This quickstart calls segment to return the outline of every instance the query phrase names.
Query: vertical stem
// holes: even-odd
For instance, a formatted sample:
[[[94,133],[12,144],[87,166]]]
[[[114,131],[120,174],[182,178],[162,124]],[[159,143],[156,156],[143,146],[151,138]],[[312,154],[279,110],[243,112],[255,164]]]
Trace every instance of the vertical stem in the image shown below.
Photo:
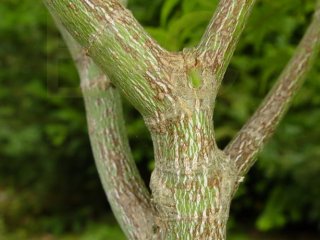
[[[195,51],[179,53],[169,53],[156,44],[128,11],[116,0],[44,0],[51,11],[56,14],[64,25],[105,73],[109,74],[112,81],[143,115],[151,133],[154,144],[156,165],[151,180],[153,199],[156,209],[157,239],[200,239],[222,240],[226,238],[226,227],[231,199],[238,183],[239,174],[244,173],[253,162],[251,158],[264,143],[264,139],[268,138],[281,117],[315,56],[314,52],[319,46],[319,9],[316,13],[315,19],[296,56],[280,78],[280,81],[254,116],[224,152],[220,151],[216,146],[212,119],[214,102],[219,86],[255,0],[220,0],[220,4],[199,45]],[[89,58],[85,57],[87,65],[81,75],[83,82],[82,86],[87,109],[90,135],[96,160],[110,203],[129,239],[154,239],[151,228],[154,222],[153,209],[149,194],[143,184],[132,159],[124,130],[119,93],[111,85],[108,78]]]
[[[236,47],[238,41],[253,7],[255,3],[255,0],[220,0],[217,9],[208,26],[206,31],[201,40],[198,46],[199,57],[199,61],[206,65],[214,73],[214,81],[216,81],[219,87]]]
[[[150,194],[145,186],[132,157],[125,129],[120,95],[116,88],[112,86],[110,80],[90,58],[86,56],[83,50],[80,46],[64,28],[56,18],[55,20],[64,38],[75,61],[80,77],[82,90],[85,102],[88,124],[90,138],[95,160],[102,184],[107,195],[110,204],[115,216],[128,239],[151,239],[153,234],[152,230],[154,223],[154,212],[150,200]]]
[[[212,109],[199,109],[193,111],[190,115],[184,114],[177,118],[165,120],[161,123],[165,130],[162,132],[160,126],[148,125],[151,132],[155,150],[155,157],[156,165],[151,180],[151,186],[153,197],[159,216],[159,231],[160,239],[183,239],[181,240],[194,239],[200,240],[208,239],[221,240],[225,239],[226,231],[226,226],[235,178],[232,162],[217,148],[214,138],[212,115]]]
[[[110,86],[106,89],[99,89],[99,85],[91,87],[82,86],[86,107],[90,138],[93,151],[99,174],[108,197],[109,202],[116,217],[119,223],[126,235],[129,239],[151,239],[153,223],[153,208],[150,201],[150,196],[145,187],[130,153],[127,136],[124,127],[124,123],[119,92],[114,88]]]

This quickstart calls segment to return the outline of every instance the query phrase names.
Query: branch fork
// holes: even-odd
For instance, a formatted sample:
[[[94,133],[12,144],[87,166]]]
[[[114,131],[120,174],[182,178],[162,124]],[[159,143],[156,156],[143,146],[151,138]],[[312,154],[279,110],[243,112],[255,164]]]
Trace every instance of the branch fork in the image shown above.
[[[254,163],[256,155],[273,133],[287,109],[294,95],[301,85],[319,50],[320,42],[320,3],[311,23],[294,55],[261,105],[235,137],[223,151],[218,149],[215,142],[212,118],[215,98],[240,36],[256,0],[221,0],[198,46],[178,53],[171,53],[162,48],[151,38],[128,10],[124,6],[127,1],[109,0],[44,0],[61,31],[77,65],[86,106],[91,143],[102,182],[111,205],[123,230],[129,239],[189,239],[195,236],[199,239],[225,239],[225,229],[219,229],[220,219],[226,221],[230,202],[233,194],[245,174]],[[149,193],[139,174],[131,154],[125,131],[120,98],[120,93],[126,97],[141,113],[150,129],[155,146],[156,168],[152,176],[153,196]],[[177,236],[177,228],[188,229],[183,235]],[[212,225],[217,228],[213,235],[209,232]],[[193,201],[184,197],[189,194]],[[165,172],[166,167],[170,170],[171,174]]]

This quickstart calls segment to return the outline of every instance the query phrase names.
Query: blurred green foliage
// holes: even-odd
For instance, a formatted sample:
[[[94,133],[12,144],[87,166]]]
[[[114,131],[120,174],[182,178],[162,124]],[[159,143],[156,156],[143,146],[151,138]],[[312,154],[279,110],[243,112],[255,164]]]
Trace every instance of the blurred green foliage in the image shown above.
[[[29,232],[60,234],[68,232],[80,232],[86,227],[88,234],[76,239],[110,239],[122,239],[113,227],[92,226],[93,222],[108,222],[105,199],[93,161],[87,134],[84,109],[78,86],[78,77],[68,53],[50,17],[41,2],[29,0],[4,0],[0,6],[0,57],[0,161],[0,236],[6,232],[17,232],[23,229]],[[292,107],[276,134],[261,154],[258,162],[245,181],[232,205],[230,227],[237,230],[239,221],[263,231],[279,229],[309,228],[313,231],[320,231],[320,177],[320,129],[318,125],[320,119],[320,61],[318,61],[295,100]],[[287,0],[275,1],[259,0],[254,10],[224,79],[224,84],[220,92],[214,117],[219,146],[224,147],[262,100],[291,56],[310,20],[314,4],[313,0]],[[196,45],[211,17],[218,0],[130,0],[129,7],[151,35],[165,48],[175,51]],[[153,163],[152,144],[148,133],[138,113],[125,101],[127,128],[134,156],[144,179],[148,182]],[[24,231],[14,239],[27,239]]]

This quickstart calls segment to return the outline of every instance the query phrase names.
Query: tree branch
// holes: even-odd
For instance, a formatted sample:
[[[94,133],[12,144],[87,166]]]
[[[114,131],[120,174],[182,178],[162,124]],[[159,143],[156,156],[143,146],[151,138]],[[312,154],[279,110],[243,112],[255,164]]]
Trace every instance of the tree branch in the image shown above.
[[[150,195],[142,180],[132,157],[125,129],[120,95],[117,90],[112,86],[108,78],[90,58],[86,56],[84,51],[81,47],[64,28],[56,18],[55,20],[69,48],[78,69],[81,80],[81,84],[86,107],[89,132],[92,147],[98,171],[105,191],[108,197],[109,202],[121,227],[128,239],[151,239],[153,222],[153,208],[150,199]]]
[[[225,152],[231,159],[235,159],[238,170],[241,176],[247,172],[254,163],[255,157],[259,151],[264,145],[266,141],[270,138],[289,106],[296,92],[297,92],[304,80],[308,71],[314,62],[314,60],[319,50],[320,42],[320,5],[314,15],[313,20],[300,43],[294,55],[280,76],[275,85],[257,110],[226,148]]]
[[[246,23],[255,2],[255,0],[220,0],[218,7],[203,36],[198,47],[199,57],[199,61],[203,63],[205,66],[210,67],[213,72],[214,79],[219,87],[228,65],[235,50],[236,45]]]
[[[167,88],[160,87],[167,84],[162,82],[166,74],[163,66],[165,57],[168,53],[164,50],[149,36],[126,8],[117,0],[52,0],[43,0],[51,13],[58,17],[70,34],[79,42],[86,52],[101,68],[110,78],[110,79],[138,110],[144,115],[153,113],[165,105],[164,100],[168,90]]]

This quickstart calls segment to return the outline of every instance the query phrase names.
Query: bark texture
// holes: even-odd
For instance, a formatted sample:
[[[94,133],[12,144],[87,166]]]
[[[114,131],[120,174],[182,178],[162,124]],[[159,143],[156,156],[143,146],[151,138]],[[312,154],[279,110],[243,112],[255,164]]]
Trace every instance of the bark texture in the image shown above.
[[[140,176],[132,157],[124,125],[121,100],[120,94],[112,84],[109,79],[93,61],[85,54],[84,50],[72,37],[61,24],[58,19],[54,19],[69,49],[77,67],[81,82],[81,86],[85,102],[86,112],[90,139],[95,160],[102,184],[106,193],[112,209],[121,227],[128,239],[151,239],[153,234],[154,218],[154,210],[151,204],[151,197]]]
[[[149,36],[126,8],[118,0],[44,0],[51,13],[58,19],[71,35],[65,39],[69,44],[72,52],[81,52],[80,56],[74,53],[75,59],[78,63],[88,118],[89,132],[98,169],[110,202],[117,218],[129,239],[143,239],[222,240],[226,239],[226,227],[231,200],[243,176],[254,162],[254,157],[273,132],[310,67],[319,48],[320,30],[319,31],[320,14],[318,9],[310,26],[292,59],[267,97],[258,110],[224,151],[218,149],[215,140],[213,118],[215,101],[218,90],[239,38],[254,4],[255,0],[221,0],[215,13],[202,39],[197,47],[174,53],[164,50]],[[155,159],[155,168],[152,174],[150,186],[152,191],[151,196],[143,184],[132,158],[125,133],[119,94],[116,88],[140,111],[150,131],[154,145]],[[73,38],[81,44],[80,48]]]
[[[232,161],[223,154],[217,147],[215,143],[213,130],[212,115],[211,109],[203,109],[195,107],[190,115],[183,113],[179,118],[166,120],[166,131],[155,131],[152,127],[151,129],[154,145],[156,166],[152,174],[151,185],[154,200],[158,213],[159,239],[225,239],[226,230],[225,228],[229,213],[229,207],[236,178],[236,172]]]
[[[240,175],[244,175],[254,163],[255,157],[264,145],[266,141],[270,138],[289,107],[293,98],[298,91],[305,79],[306,75],[313,64],[319,52],[320,44],[320,8],[318,7],[313,17],[313,20],[296,50],[294,55],[279,77],[276,83],[259,107],[253,115],[239,132],[229,145],[225,149],[226,154],[230,156],[230,158],[235,159],[238,169]]]

